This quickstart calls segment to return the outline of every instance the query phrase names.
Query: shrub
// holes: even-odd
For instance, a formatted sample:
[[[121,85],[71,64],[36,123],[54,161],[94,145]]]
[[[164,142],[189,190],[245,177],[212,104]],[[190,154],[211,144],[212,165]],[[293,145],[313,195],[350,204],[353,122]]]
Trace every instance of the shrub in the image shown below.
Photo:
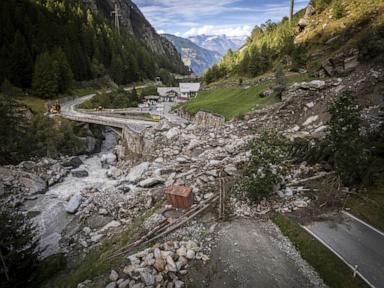
[[[258,139],[255,140],[250,143],[251,155],[251,159],[243,168],[243,178],[239,188],[240,197],[246,198],[251,202],[255,202],[259,201],[263,198],[269,196],[273,191],[274,186],[279,182],[282,173],[284,173],[283,163],[289,156],[290,147],[288,139],[275,131],[263,131]]]
[[[282,93],[286,88],[287,84],[287,81],[285,73],[282,65],[280,64],[278,64],[275,69],[274,71],[275,73],[275,85],[273,89],[274,91],[274,95],[281,99]]]
[[[332,15],[334,18],[339,19],[345,16],[345,9],[341,0],[336,0],[333,2],[332,9]]]
[[[360,60],[366,61],[370,61],[375,60],[375,62],[377,62],[384,63],[384,26],[381,27],[375,30],[370,33],[367,33],[360,42],[359,45],[360,56]]]
[[[21,94],[22,93],[21,89],[18,88],[13,86],[13,84],[7,79],[5,79],[2,84],[1,87],[1,91],[5,96],[13,98]]]
[[[334,101],[329,110],[331,117],[329,124],[329,129],[326,141],[328,142],[332,152],[332,158],[335,170],[341,178],[345,184],[350,184],[361,181],[365,170],[367,166],[368,157],[366,139],[360,134],[361,122],[361,109],[354,97],[348,91]]]

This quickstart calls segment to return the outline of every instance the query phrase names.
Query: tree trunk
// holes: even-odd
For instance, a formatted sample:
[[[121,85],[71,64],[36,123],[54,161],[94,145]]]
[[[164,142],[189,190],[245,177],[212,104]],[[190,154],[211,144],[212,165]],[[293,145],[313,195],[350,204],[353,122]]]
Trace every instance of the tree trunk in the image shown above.
[[[289,21],[291,22],[293,17],[294,9],[294,0],[291,0],[290,3],[290,8]]]

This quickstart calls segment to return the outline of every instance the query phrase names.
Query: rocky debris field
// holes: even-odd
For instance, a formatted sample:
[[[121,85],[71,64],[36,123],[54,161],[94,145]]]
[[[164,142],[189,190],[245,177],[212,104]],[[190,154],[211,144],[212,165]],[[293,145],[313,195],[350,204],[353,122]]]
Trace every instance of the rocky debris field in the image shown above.
[[[183,212],[164,205],[164,189],[175,184],[192,188],[194,206],[218,194],[218,179],[224,177],[228,193],[240,173],[242,164],[247,162],[251,154],[247,146],[248,141],[256,139],[259,130],[266,128],[275,128],[290,137],[322,137],[327,126],[329,103],[344,90],[357,88],[355,82],[358,77],[363,77],[366,84],[383,80],[383,71],[371,68],[363,75],[357,73],[343,79],[319,80],[303,83],[297,83],[289,87],[283,96],[283,102],[247,115],[243,119],[219,124],[216,120],[211,124],[208,116],[204,121],[204,126],[191,123],[178,125],[162,120],[157,126],[146,129],[142,135],[144,151],[142,157],[123,158],[123,151],[130,148],[117,145],[114,150],[83,160],[77,157],[63,158],[59,160],[43,159],[36,162],[27,161],[15,166],[1,167],[0,197],[2,202],[21,207],[27,201],[39,201],[36,195],[45,194],[52,202],[57,200],[71,218],[60,233],[60,247],[74,263],[88,253],[92,247],[99,245],[102,240],[122,231],[151,208],[160,208],[143,224],[143,234],[165,220],[179,217]],[[167,236],[164,243],[143,251],[136,255],[123,271],[111,273],[109,287],[179,287],[183,287],[183,275],[187,269],[189,260],[208,261],[210,241],[203,241],[213,232],[205,233],[208,228],[196,220]],[[251,206],[230,195],[229,204],[231,212],[238,217],[257,217],[271,211],[288,212],[307,207],[312,199],[306,195],[307,188],[299,183],[301,179],[322,176],[324,172],[321,166],[310,166],[305,163],[289,164],[287,175],[271,199],[261,201],[257,206]],[[50,190],[70,177],[71,181],[52,194]],[[373,100],[368,109],[382,111]],[[80,183],[75,188],[71,183]],[[196,245],[189,243],[192,238]],[[78,286],[88,285],[89,281]]]
[[[178,288],[185,287],[185,283],[180,279],[188,273],[189,262],[193,260],[205,262],[209,260],[209,256],[205,255],[202,247],[197,243],[191,240],[186,241],[167,241],[161,244],[157,244],[151,247],[127,257],[130,264],[124,267],[120,273],[114,270],[112,270],[109,276],[109,283],[104,287],[113,288],[121,288],[132,287],[136,288],[153,287],[167,287]],[[88,280],[79,284],[77,288],[91,287],[92,281]]]

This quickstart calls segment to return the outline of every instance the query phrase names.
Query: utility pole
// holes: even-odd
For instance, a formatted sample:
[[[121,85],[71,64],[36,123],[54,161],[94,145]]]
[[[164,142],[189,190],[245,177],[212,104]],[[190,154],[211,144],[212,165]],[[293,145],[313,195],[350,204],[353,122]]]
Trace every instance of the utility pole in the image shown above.
[[[114,11],[111,12],[111,16],[115,15],[114,16],[114,21],[115,27],[118,33],[120,34],[120,16],[121,18],[120,9],[118,7],[117,1],[116,3],[115,1],[114,7]]]
[[[289,21],[291,22],[293,18],[294,10],[294,0],[290,0],[290,8]]]

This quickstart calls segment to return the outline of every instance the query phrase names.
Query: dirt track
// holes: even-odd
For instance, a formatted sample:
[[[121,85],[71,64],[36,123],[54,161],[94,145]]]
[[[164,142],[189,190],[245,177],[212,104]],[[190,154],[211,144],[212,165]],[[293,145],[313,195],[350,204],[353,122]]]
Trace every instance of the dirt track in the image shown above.
[[[189,276],[191,280],[189,287],[209,287],[213,288],[230,287],[241,287],[245,288],[266,287],[326,287],[313,269],[302,259],[289,241],[279,231],[274,224],[269,221],[238,219],[232,222],[220,224],[217,228],[217,235],[216,244],[212,252],[212,260],[206,265],[196,267],[191,272]]]

